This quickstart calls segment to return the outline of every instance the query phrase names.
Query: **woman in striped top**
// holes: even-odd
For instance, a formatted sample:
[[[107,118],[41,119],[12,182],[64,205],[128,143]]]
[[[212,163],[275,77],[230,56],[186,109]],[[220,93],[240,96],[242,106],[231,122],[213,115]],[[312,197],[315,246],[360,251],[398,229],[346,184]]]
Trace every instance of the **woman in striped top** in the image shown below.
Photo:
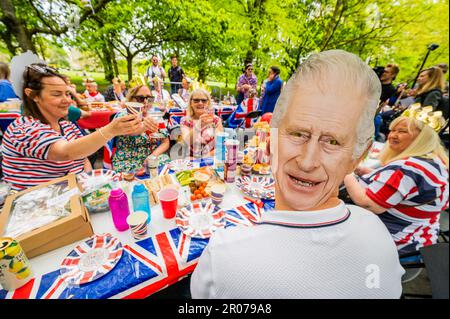
[[[368,209],[377,214],[385,224],[393,237],[400,254],[411,252],[417,250],[422,247],[436,243],[438,237],[440,212],[448,207],[449,188],[448,183],[448,157],[442,146],[438,134],[430,127],[417,119],[400,116],[391,123],[388,138],[388,142],[380,155],[381,167],[371,171],[366,171],[359,181],[352,175],[348,175],[344,180],[348,193],[355,204]]]
[[[87,157],[95,152],[113,137],[120,135],[133,134],[141,128],[143,124],[141,120],[134,115],[131,115],[116,119],[106,126],[85,137],[73,123],[63,120],[67,116],[69,107],[71,103],[70,92],[64,79],[57,71],[43,64],[30,64],[24,71],[23,101],[24,115],[13,122],[6,131],[2,143],[3,158],[2,165],[4,181],[11,184],[13,189],[20,190],[72,173],[78,173],[92,169]]]

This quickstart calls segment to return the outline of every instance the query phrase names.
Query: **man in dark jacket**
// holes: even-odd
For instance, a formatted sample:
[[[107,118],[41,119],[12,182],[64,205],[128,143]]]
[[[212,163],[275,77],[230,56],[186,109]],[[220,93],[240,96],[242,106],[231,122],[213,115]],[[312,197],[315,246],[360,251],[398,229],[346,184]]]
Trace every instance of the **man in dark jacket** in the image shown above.
[[[171,59],[172,65],[169,70],[168,73],[168,77],[169,75],[170,82],[179,82],[177,83],[171,83],[171,94],[179,93],[178,92],[178,90],[183,87],[182,86],[181,82],[185,76],[185,74],[183,70],[178,64],[177,58],[174,54]]]
[[[262,114],[274,111],[275,105],[280,95],[283,83],[279,76],[280,72],[279,68],[275,66],[271,66],[270,68],[268,77],[265,85],[264,92],[264,96],[262,102]]]
[[[382,84],[382,91],[380,99],[383,103],[389,99],[397,93],[396,89],[392,83],[394,79],[395,79],[399,72],[399,67],[395,64],[389,63],[391,64],[387,64],[383,72],[380,77],[380,80]]]

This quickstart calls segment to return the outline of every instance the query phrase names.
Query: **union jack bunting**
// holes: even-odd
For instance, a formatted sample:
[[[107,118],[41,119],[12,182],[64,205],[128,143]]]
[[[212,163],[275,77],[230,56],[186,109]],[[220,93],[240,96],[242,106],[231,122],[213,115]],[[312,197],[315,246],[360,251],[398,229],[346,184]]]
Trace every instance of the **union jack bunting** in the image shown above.
[[[186,110],[176,109],[170,109],[169,112],[169,121],[168,119],[169,128],[173,127],[177,125],[180,125],[181,118],[185,116],[186,116]]]
[[[115,151],[114,142],[114,138],[106,143],[103,149],[103,168],[112,170],[113,169],[112,164],[112,157]]]
[[[6,131],[8,126],[15,120],[21,116],[21,113],[18,111],[10,111],[6,113],[0,113],[0,129],[4,132]]]
[[[215,110],[216,115],[220,117],[223,121],[227,120],[228,117],[233,113],[236,108],[237,107],[222,107],[224,108],[216,109]]]
[[[160,233],[152,237],[139,241],[132,247],[128,245],[124,245],[121,259],[111,271],[97,280],[78,286],[70,286],[61,278],[59,269],[33,279],[24,286],[14,291],[0,290],[0,299],[104,299],[108,298],[121,299],[135,299],[147,297],[162,289],[179,281],[193,272],[204,249],[208,243],[209,239],[192,238],[181,232],[177,227],[172,230]],[[237,225],[251,226],[255,222],[260,220],[263,210],[253,203],[249,203],[230,210],[226,211],[226,227],[233,227]],[[266,202],[265,207],[270,208],[273,204]]]

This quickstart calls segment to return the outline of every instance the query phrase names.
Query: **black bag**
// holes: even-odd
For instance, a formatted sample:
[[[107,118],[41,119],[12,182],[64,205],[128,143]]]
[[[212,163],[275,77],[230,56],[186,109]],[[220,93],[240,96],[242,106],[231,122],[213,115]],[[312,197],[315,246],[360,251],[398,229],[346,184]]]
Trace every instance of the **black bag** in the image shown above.
[[[445,95],[442,95],[439,104],[437,108],[438,111],[442,111],[443,117],[447,120],[449,117],[449,97]]]

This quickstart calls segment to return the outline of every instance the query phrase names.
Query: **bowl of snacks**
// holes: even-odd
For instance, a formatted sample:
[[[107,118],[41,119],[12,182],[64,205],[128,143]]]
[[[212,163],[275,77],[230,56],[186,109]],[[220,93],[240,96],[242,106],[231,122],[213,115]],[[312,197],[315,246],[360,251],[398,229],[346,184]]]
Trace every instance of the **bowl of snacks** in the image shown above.
[[[191,192],[190,200],[192,201],[201,200],[209,197],[210,195],[206,192],[207,182],[199,183],[195,182],[191,182],[189,185]]]
[[[211,176],[205,173],[200,171],[196,171],[193,175],[194,181],[197,185],[198,186],[200,186],[204,184],[207,184]]]
[[[111,184],[105,184],[93,190],[90,190],[82,194],[83,202],[90,213],[95,213],[107,211],[109,208],[109,204],[108,199],[112,188]]]

